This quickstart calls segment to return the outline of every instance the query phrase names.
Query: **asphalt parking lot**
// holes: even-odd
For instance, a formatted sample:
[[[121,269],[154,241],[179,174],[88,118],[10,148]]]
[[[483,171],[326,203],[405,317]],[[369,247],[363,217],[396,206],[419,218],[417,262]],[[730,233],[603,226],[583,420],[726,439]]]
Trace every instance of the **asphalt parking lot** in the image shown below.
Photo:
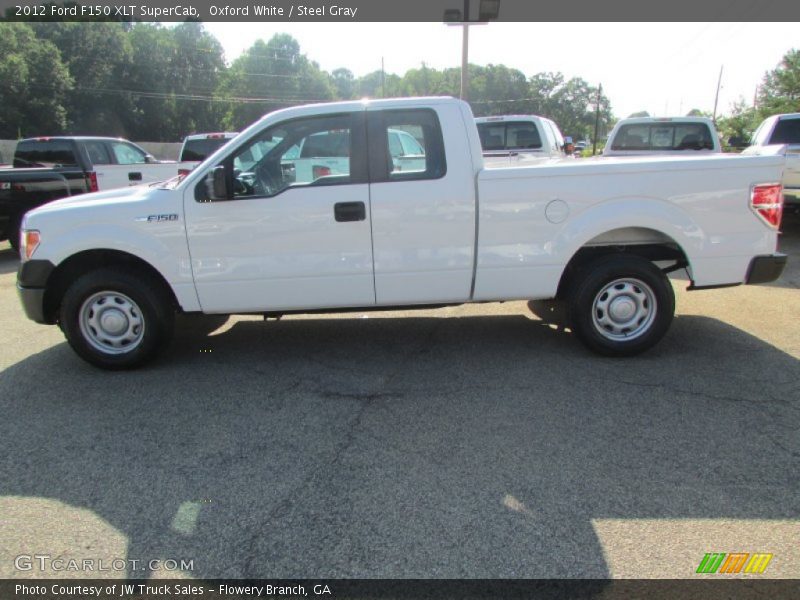
[[[616,360],[592,356],[567,332],[552,329],[531,315],[524,303],[491,304],[417,312],[295,317],[265,323],[252,317],[232,319],[208,336],[194,332],[192,321],[182,323],[171,349],[150,368],[126,373],[102,372],[78,360],[57,328],[35,325],[24,318],[14,289],[17,260],[5,242],[0,251],[0,577],[127,575],[126,571],[95,573],[17,570],[14,557],[35,554],[66,558],[191,559],[191,567],[168,573],[176,577],[419,577],[424,578],[691,577],[706,552],[767,552],[775,555],[762,577],[799,577],[800,569],[800,218],[787,216],[781,246],[791,257],[786,273],[775,284],[687,293],[677,281],[677,317],[665,341],[641,358]]]

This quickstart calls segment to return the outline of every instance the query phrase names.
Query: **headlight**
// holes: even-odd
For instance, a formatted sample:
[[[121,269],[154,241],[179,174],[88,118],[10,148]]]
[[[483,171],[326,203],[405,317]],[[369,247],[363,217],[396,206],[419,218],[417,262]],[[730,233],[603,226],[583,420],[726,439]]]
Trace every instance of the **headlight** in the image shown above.
[[[40,243],[40,232],[37,230],[28,230],[22,229],[20,235],[20,255],[23,260],[29,260],[32,256]]]

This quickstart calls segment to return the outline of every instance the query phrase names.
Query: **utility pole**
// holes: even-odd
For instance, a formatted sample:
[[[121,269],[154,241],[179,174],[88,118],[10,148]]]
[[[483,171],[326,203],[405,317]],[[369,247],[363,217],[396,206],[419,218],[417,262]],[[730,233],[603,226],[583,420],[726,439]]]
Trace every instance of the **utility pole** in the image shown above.
[[[596,103],[594,136],[593,139],[593,156],[596,155],[597,142],[599,130],[600,103],[602,91],[602,83],[600,83],[598,87]]]
[[[382,55],[381,60],[381,97],[384,98],[386,97],[385,82],[384,58]]]
[[[716,118],[718,102],[720,88],[724,65],[721,65],[715,97],[713,114],[712,118],[712,122],[716,125]]]
[[[461,87],[460,90],[460,98],[466,102],[468,99],[468,88],[469,84],[468,61],[469,26],[469,0],[464,0],[463,24],[462,45]]]

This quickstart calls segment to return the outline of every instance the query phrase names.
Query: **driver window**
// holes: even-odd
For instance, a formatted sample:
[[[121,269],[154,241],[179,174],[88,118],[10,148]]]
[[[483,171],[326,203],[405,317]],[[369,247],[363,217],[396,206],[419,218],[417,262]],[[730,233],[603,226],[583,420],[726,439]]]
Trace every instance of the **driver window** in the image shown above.
[[[351,134],[351,116],[345,115],[329,117],[300,119],[281,124],[267,130],[242,147],[233,157],[234,198],[273,196],[289,188],[316,185],[344,184],[350,182]]]

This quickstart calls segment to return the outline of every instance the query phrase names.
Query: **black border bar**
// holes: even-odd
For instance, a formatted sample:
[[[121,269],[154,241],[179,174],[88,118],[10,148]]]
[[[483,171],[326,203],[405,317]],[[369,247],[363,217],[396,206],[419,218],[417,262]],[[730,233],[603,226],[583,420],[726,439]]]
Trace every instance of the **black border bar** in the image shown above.
[[[464,0],[86,0],[49,3],[44,0],[0,0],[0,14],[11,20],[183,21],[188,20],[216,21],[307,22],[443,22],[445,10],[462,10]],[[800,21],[800,3],[783,0],[658,0],[574,0],[567,2],[524,0],[500,0],[498,21],[515,22],[616,22],[621,21],[714,22],[747,22]],[[470,20],[478,20],[480,0],[470,0]],[[597,43],[602,43],[602,34],[598,34]]]

